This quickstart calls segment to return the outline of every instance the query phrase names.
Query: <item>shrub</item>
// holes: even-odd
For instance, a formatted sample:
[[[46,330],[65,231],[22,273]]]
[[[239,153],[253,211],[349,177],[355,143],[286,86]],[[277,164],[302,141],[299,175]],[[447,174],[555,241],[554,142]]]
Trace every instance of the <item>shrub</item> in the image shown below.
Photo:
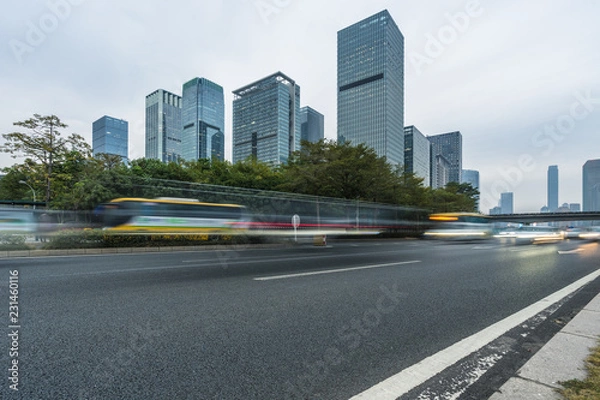
[[[24,235],[14,234],[0,233],[0,251],[9,251],[26,250],[31,249],[25,244],[26,238]]]
[[[103,242],[103,235],[102,231],[96,230],[64,230],[53,234],[48,237],[49,241],[44,245],[44,249],[63,249],[86,248],[104,247]]]

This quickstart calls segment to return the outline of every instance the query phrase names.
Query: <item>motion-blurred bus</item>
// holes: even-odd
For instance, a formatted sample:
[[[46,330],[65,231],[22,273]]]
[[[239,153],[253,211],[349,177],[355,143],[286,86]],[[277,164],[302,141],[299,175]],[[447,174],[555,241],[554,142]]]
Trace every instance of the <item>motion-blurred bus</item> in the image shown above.
[[[140,198],[118,198],[102,205],[98,211],[101,215],[102,224],[104,229],[109,232],[122,233],[167,234],[172,233],[233,234],[245,230],[250,220],[244,206],[233,204],[203,203],[195,199],[175,198],[158,198],[154,199]]]
[[[424,238],[434,239],[457,240],[467,240],[488,239],[492,237],[493,232],[491,219],[484,215],[475,213],[456,212],[452,213],[438,213],[429,215],[429,221],[431,225],[430,229],[426,230],[424,234]]]

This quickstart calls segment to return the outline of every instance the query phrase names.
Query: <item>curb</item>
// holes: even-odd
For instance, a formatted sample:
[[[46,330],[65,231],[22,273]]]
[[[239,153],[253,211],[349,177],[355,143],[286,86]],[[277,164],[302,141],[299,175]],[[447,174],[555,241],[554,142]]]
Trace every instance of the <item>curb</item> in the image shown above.
[[[556,390],[563,388],[559,382],[573,379],[584,380],[587,376],[587,371],[585,367],[585,359],[589,356],[591,349],[597,346],[600,335],[600,294],[593,298],[576,316],[551,339],[521,368],[488,400],[530,400],[534,399],[553,400],[565,400]]]
[[[291,247],[294,245],[284,244],[251,244],[247,245],[239,244],[234,245],[211,245],[189,246],[144,247],[103,248],[73,249],[45,250],[40,250],[34,249],[30,250],[8,251],[0,251],[0,259],[9,258],[41,257],[60,256],[85,255],[95,255],[116,254],[165,252],[188,251],[240,250],[252,248],[256,249],[285,247]]]

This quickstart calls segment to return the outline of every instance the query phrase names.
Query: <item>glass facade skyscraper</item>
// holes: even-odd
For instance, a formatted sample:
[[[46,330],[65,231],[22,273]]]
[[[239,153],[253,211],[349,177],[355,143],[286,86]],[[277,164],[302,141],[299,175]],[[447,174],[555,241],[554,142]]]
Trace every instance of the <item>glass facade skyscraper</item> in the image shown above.
[[[583,211],[600,211],[600,159],[588,160],[584,165],[582,170],[583,184],[582,192],[583,198]]]
[[[182,109],[181,158],[190,161],[201,159],[213,159],[224,160],[224,92],[221,86],[205,78],[195,78],[183,84],[182,101]]]
[[[108,116],[104,116],[93,122],[92,127],[92,147],[94,156],[101,153],[121,156],[125,161],[128,157],[128,122],[120,119]]]
[[[547,206],[550,212],[555,212],[559,207],[559,197],[558,193],[559,189],[559,177],[558,166],[554,165],[548,167],[547,176]]]
[[[501,193],[500,204],[500,209],[501,214],[513,214],[514,212],[514,196],[513,192],[504,192],[506,193]]]
[[[301,137],[301,141],[306,141],[315,143],[324,138],[324,116],[314,109],[308,106],[300,108]]]
[[[338,141],[342,143],[348,141],[355,145],[363,143],[374,149],[378,156],[385,156],[392,165],[403,165],[404,159],[404,37],[388,11],[384,10],[376,14],[339,31],[337,35],[337,105]]]
[[[462,134],[458,131],[430,136],[428,138],[432,145],[432,158],[438,155],[442,155],[450,164],[450,168],[448,182],[452,182],[461,183],[462,167]]]
[[[260,161],[275,165],[285,164],[292,152],[300,149],[300,88],[292,79],[280,72],[278,72],[234,91],[233,110],[233,163],[253,157]]]
[[[160,160],[164,162],[171,162],[179,160],[181,153],[181,131],[182,125],[181,120],[182,100],[181,96],[159,89],[146,96],[145,129],[145,157]]]
[[[475,170],[464,169],[463,171],[462,169],[462,183],[466,183],[470,184],[473,188],[479,190],[480,185],[479,178],[479,171]],[[476,204],[476,209],[479,210],[479,201],[477,201]]]
[[[404,128],[404,169],[406,172],[413,173],[418,177],[423,179],[423,185],[427,187],[431,186],[431,144],[427,138],[414,126],[411,125]]]
[[[473,188],[478,189],[479,189],[479,171],[475,170],[472,170],[466,169],[462,171],[462,182],[460,183],[469,183]]]

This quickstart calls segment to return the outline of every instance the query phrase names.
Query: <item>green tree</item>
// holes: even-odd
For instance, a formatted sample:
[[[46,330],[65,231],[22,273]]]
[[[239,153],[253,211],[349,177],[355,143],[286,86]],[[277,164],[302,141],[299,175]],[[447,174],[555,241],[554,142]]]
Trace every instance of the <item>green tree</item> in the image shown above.
[[[424,187],[422,178],[417,177],[414,173],[407,172],[400,168],[396,172],[397,176],[394,185],[394,203],[399,205],[417,207],[426,207],[428,204],[430,192],[429,188]]]
[[[258,161],[254,158],[250,158],[233,164],[227,161],[222,161],[212,160],[208,183],[212,184],[262,190],[275,190],[282,182],[282,176],[280,171],[263,162]]]
[[[430,199],[428,208],[432,209],[435,212],[472,212],[476,211],[476,204],[479,197],[479,192],[467,183],[463,183],[449,182],[445,187],[432,190],[431,189],[429,199]]]
[[[354,147],[349,143],[339,144],[333,141],[322,140],[316,143],[303,142],[302,150],[295,152],[290,159],[288,164],[282,168],[286,182],[279,186],[282,190],[320,196],[324,196],[369,201],[394,203],[396,191],[401,187],[397,175],[386,161],[385,157],[378,157],[374,150],[363,144]]]
[[[53,208],[75,210],[87,210],[92,209],[100,203],[105,202],[120,195],[124,187],[130,188],[131,184],[128,170],[120,156],[105,154],[99,154],[90,158],[84,158],[79,152],[71,152],[63,163],[56,168],[54,187],[55,194],[51,203]]]
[[[89,157],[92,149],[79,134],[72,134],[66,138],[61,137],[60,130],[68,127],[56,115],[43,116],[35,113],[32,118],[14,123],[15,126],[25,128],[30,132],[13,132],[2,135],[6,143],[0,147],[0,151],[11,154],[13,158],[20,156],[26,157],[26,162],[40,163],[44,175],[45,187],[45,201],[50,202],[52,190],[51,185],[55,166],[65,161],[69,153],[73,151],[78,152],[85,157]]]

